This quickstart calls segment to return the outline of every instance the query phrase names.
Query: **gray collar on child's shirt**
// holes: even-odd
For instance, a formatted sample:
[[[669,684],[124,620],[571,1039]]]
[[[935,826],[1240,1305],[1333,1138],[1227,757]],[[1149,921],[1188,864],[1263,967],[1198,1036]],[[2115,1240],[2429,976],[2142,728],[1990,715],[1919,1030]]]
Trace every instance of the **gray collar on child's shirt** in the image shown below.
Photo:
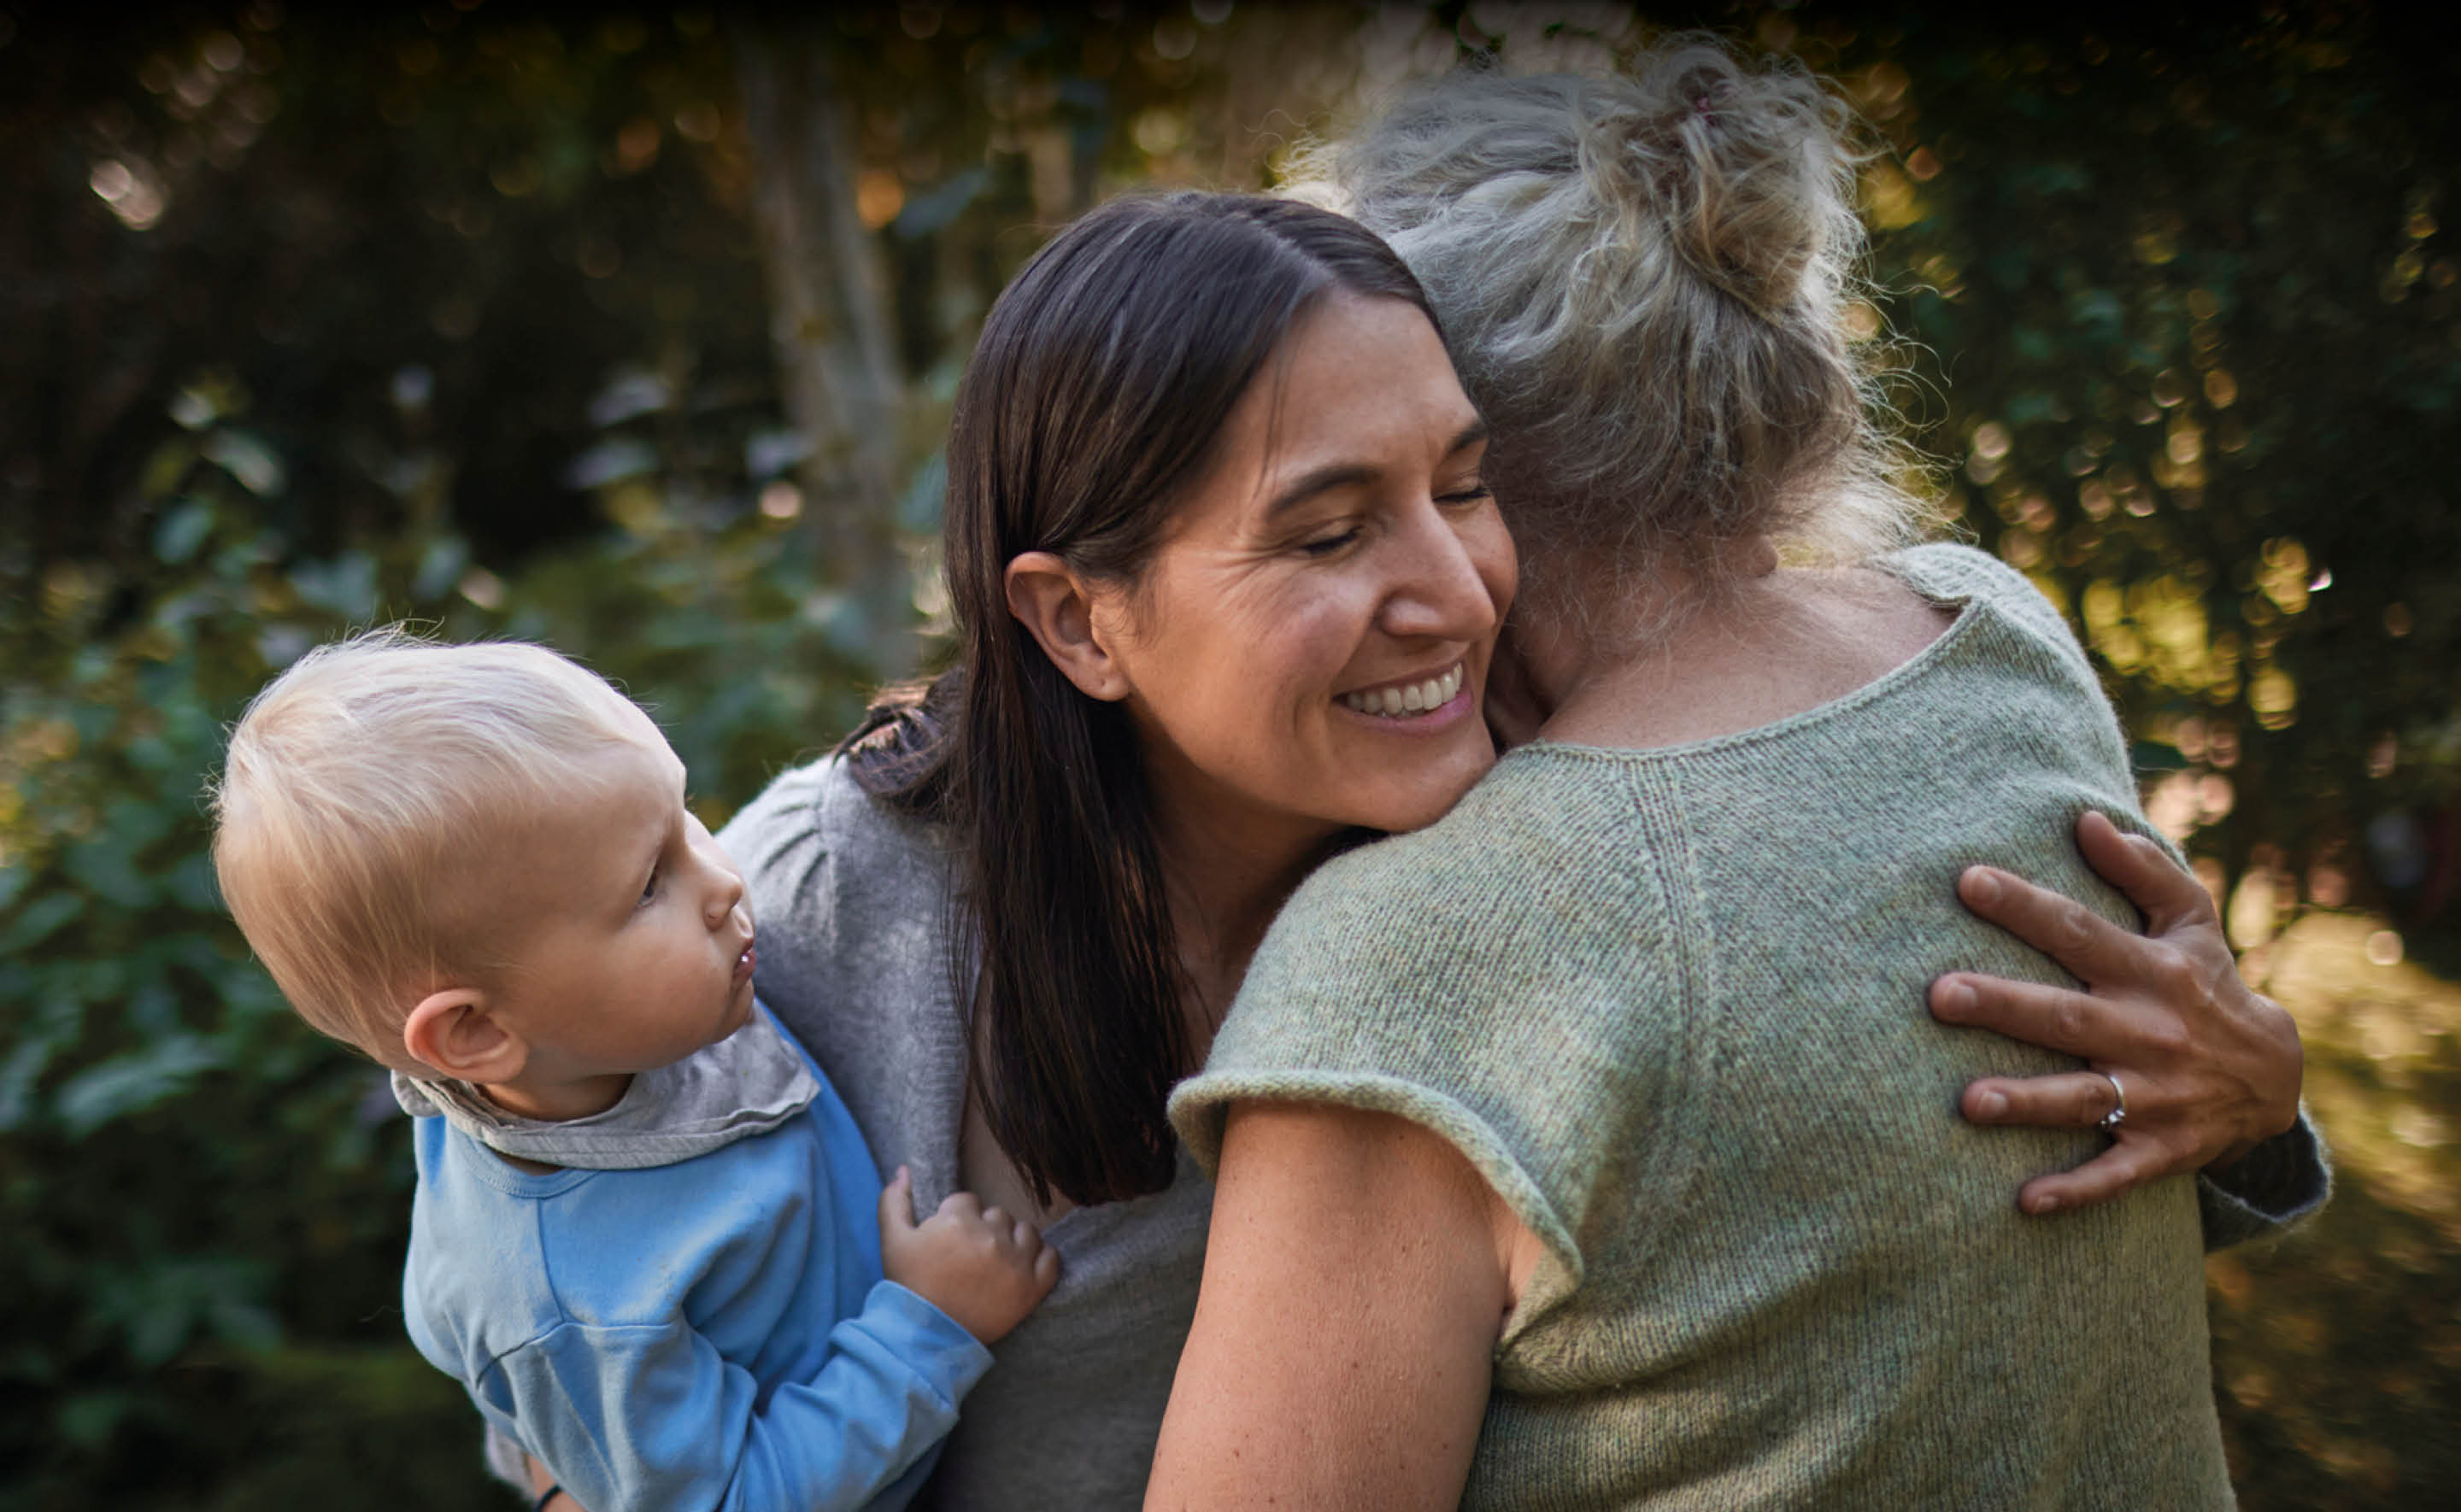
[[[635,1075],[619,1101],[600,1113],[567,1121],[545,1121],[523,1118],[497,1107],[469,1083],[392,1075],[393,1092],[403,1110],[414,1117],[442,1116],[455,1128],[503,1155],[564,1167],[587,1169],[633,1169],[676,1163],[777,1126],[810,1104],[820,1086],[804,1058],[760,1005],[750,1020],[732,1035],[672,1064]]]

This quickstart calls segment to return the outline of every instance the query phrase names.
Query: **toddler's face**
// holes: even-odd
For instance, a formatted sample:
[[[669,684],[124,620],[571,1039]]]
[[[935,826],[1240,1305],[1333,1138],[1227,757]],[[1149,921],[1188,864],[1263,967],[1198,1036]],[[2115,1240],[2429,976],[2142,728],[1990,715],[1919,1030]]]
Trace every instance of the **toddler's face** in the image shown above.
[[[464,906],[511,945],[494,1001],[528,1042],[536,1069],[567,1078],[643,1072],[677,1060],[731,1033],[748,1019],[753,999],[753,926],[741,877],[684,801],[684,768],[644,715],[639,739],[610,748],[593,761],[601,782],[512,824],[490,855],[495,866]]]

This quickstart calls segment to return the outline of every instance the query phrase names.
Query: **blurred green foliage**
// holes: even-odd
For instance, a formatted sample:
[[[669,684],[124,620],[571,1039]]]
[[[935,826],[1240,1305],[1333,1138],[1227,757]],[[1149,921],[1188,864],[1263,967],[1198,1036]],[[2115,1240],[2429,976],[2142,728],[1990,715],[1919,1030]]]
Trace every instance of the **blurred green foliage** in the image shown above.
[[[395,1299],[409,1176],[405,1134],[373,1069],[295,1026],[213,896],[203,793],[225,724],[263,679],[321,637],[384,620],[548,640],[608,672],[658,712],[713,822],[854,717],[866,678],[938,609],[928,558],[938,504],[933,438],[982,309],[1044,231],[1105,193],[1145,184],[1264,185],[1286,137],[1401,77],[1485,50],[1524,65],[1612,59],[1652,27],[1614,9],[1440,5],[1422,11],[1119,5],[1080,12],[952,3],[754,23],[701,11],[580,13],[472,1],[332,20],[256,1],[70,23],[0,7],[0,1507],[434,1505],[482,1501],[467,1406],[402,1341]],[[2298,1011],[2311,1041],[2311,1094],[2343,1152],[2344,1197],[2320,1225],[2276,1250],[2215,1263],[2217,1386],[2245,1505],[2424,1505],[2461,1469],[2456,1280],[2461,933],[2461,520],[2449,500],[2461,444],[2461,300],[2449,236],[2458,53],[2448,32],[2365,7],[2253,6],[2228,22],[1973,19],[1808,1],[1652,11],[1794,53],[1851,93],[1882,143],[1864,179],[1884,293],[1867,322],[1969,528],[2074,613],[2141,741],[2151,798],[2223,894],[2248,969]],[[737,85],[750,47],[827,61],[903,383],[894,497],[846,493],[810,459],[845,438],[798,433],[780,358],[811,333],[775,329],[776,252],[761,237],[764,147]],[[823,549],[848,510],[888,523],[914,580],[886,601]]]
[[[1892,325],[1908,338],[1900,403],[1924,420],[1968,526],[2072,614],[2138,742],[2150,813],[2184,841],[2218,899],[2247,976],[2292,1007],[2309,1045],[2309,1103],[2340,1152],[2340,1197],[2321,1222],[2268,1252],[2213,1262],[2216,1393],[2242,1503],[2250,1509],[2434,1505],[2460,1473],[2461,1126],[2451,1121],[2461,1067],[2461,255],[2451,239],[2461,50],[2448,22],[2387,9],[2270,6],[2229,19],[2150,14],[2094,29],[2050,19],[1983,28],[1941,13],[1852,28],[1801,8],[1796,46],[1840,36],[1834,68],[1891,147],[1864,178]]]

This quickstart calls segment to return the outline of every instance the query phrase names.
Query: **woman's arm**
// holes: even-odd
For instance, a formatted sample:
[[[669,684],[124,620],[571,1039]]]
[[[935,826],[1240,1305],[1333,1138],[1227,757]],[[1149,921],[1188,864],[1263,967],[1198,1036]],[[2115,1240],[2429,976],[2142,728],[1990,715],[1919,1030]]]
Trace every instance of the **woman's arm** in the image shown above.
[[[1326,1105],[1243,1102],[1228,1115],[1200,1300],[1163,1425],[1145,1507],[1175,1512],[1210,1508],[1360,1509],[1451,1508],[1458,1504],[1483,1418],[1497,1334],[1537,1255],[1537,1242],[1456,1150],[1426,1129],[1396,1117]]]
[[[1960,972],[1937,979],[1929,995],[1934,1015],[2085,1057],[2093,1070],[2026,1078],[1984,1078],[1965,1088],[1961,1109],[1975,1122],[2074,1127],[2099,1121],[2115,1107],[2110,1076],[2125,1088],[2126,1116],[2108,1151],[2074,1170],[2036,1178],[2019,1195],[2024,1210],[2040,1214],[2106,1201],[2159,1177],[2194,1171],[2216,1172],[2298,1124],[2302,1054],[2296,1025],[2282,1009],[2245,986],[2204,887],[2148,839],[2124,834],[2102,814],[2087,812],[2077,822],[2078,846],[2095,870],[2128,895],[2145,915],[2143,936],[2116,926],[2067,898],[1990,867],[1970,867],[1958,884],[1966,906],[2053,957],[2085,984],[2084,991]]]

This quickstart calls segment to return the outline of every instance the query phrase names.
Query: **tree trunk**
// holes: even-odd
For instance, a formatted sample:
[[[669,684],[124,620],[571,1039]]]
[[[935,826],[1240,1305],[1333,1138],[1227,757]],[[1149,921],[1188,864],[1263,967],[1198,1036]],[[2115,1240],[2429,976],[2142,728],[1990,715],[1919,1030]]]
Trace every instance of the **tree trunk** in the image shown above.
[[[895,508],[907,472],[904,429],[906,396],[888,321],[888,283],[879,247],[857,212],[854,125],[848,101],[833,87],[831,48],[818,12],[810,19],[780,17],[739,21],[733,32],[736,68],[757,175],[756,209],[772,308],[772,331],[788,419],[810,447],[798,471],[826,560],[821,576],[855,600],[870,637],[869,657],[883,678],[909,675],[917,652],[910,577],[894,533]]]

